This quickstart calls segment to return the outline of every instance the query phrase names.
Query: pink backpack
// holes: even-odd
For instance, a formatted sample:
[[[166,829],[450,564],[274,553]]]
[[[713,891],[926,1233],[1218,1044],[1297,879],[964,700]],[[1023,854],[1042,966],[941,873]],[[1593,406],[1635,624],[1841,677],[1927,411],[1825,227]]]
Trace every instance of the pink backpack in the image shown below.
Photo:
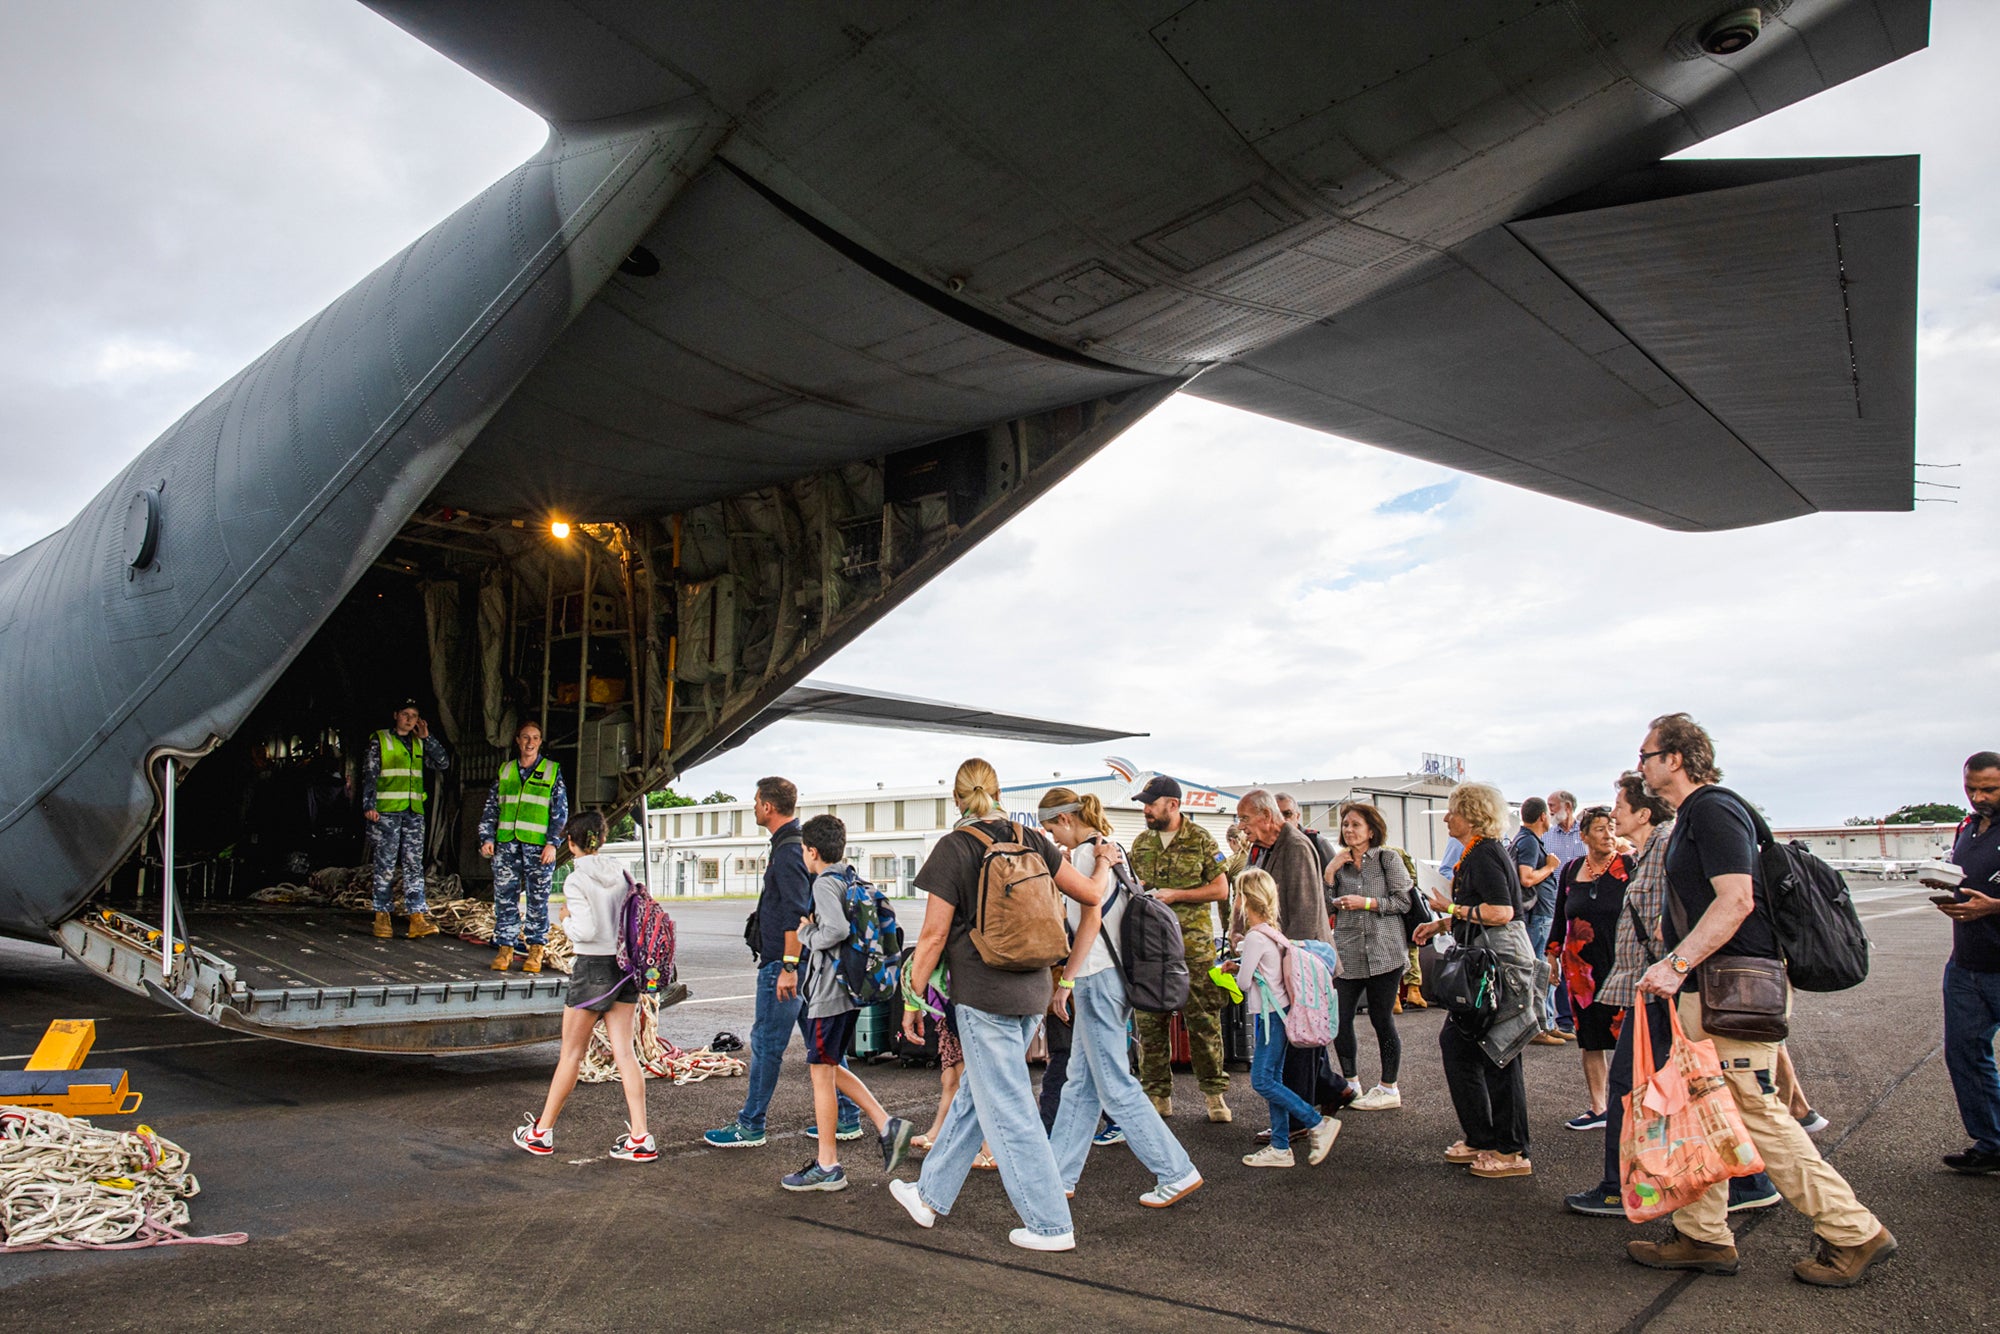
[[[1335,1030],[1333,1015],[1336,1004],[1332,971],[1318,954],[1297,947],[1268,923],[1255,928],[1280,946],[1287,1007],[1284,1017],[1287,1040],[1294,1047],[1325,1047],[1331,1044]]]

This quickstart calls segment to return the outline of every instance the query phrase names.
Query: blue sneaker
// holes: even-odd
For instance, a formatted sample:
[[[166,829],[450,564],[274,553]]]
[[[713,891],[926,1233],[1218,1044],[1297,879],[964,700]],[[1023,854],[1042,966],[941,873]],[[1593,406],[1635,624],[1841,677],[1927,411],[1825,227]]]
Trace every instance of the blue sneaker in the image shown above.
[[[785,1176],[780,1181],[784,1189],[795,1192],[844,1190],[848,1183],[842,1167],[837,1164],[831,1167],[822,1167],[815,1158],[799,1171]]]
[[[860,1139],[863,1133],[861,1122],[857,1119],[851,1122],[842,1120],[836,1124],[836,1142],[849,1142]],[[817,1127],[815,1123],[805,1131],[805,1138],[817,1140]]]
[[[879,1137],[884,1163],[884,1172],[894,1172],[906,1158],[914,1133],[914,1126],[899,1117],[890,1117],[884,1132]]]
[[[766,1142],[766,1133],[761,1130],[752,1130],[737,1122],[729,1126],[705,1132],[702,1139],[710,1147],[727,1149],[734,1148],[762,1147]]]
[[[1123,1131],[1115,1123],[1106,1126],[1093,1136],[1092,1143],[1096,1146],[1114,1145],[1126,1142],[1126,1137]]]

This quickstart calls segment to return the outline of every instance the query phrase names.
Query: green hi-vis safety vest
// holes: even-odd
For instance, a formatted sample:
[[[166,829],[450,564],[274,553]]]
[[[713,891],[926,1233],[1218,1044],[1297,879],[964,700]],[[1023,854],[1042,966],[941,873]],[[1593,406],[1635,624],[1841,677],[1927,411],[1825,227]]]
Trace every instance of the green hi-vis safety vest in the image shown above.
[[[498,822],[495,843],[514,842],[542,847],[547,841],[553,792],[559,777],[559,765],[543,756],[534,768],[523,777],[517,761],[510,760],[502,765],[497,780],[498,802]]]
[[[423,814],[425,797],[423,778],[423,740],[413,735],[406,739],[398,737],[393,731],[384,729],[376,734],[380,755],[380,772],[376,787],[376,811],[386,813],[408,811]]]

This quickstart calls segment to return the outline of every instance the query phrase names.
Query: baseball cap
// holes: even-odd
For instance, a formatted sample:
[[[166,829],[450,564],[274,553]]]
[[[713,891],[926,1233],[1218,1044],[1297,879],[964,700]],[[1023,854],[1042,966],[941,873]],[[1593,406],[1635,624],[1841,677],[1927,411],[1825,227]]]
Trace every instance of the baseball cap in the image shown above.
[[[421,706],[417,700],[413,697],[404,699],[401,703],[396,706],[393,712],[400,712],[405,709],[417,709],[421,712]]]
[[[1154,775],[1131,799],[1143,805],[1164,798],[1183,799],[1183,789],[1176,780],[1164,775]]]

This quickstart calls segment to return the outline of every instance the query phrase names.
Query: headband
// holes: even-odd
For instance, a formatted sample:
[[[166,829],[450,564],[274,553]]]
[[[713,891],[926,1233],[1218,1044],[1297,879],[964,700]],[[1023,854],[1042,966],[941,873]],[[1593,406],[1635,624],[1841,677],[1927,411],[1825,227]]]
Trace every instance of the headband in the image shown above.
[[[1082,809],[1081,802],[1073,802],[1051,807],[1039,807],[1037,814],[1039,819],[1044,822],[1064,814],[1078,813]]]

